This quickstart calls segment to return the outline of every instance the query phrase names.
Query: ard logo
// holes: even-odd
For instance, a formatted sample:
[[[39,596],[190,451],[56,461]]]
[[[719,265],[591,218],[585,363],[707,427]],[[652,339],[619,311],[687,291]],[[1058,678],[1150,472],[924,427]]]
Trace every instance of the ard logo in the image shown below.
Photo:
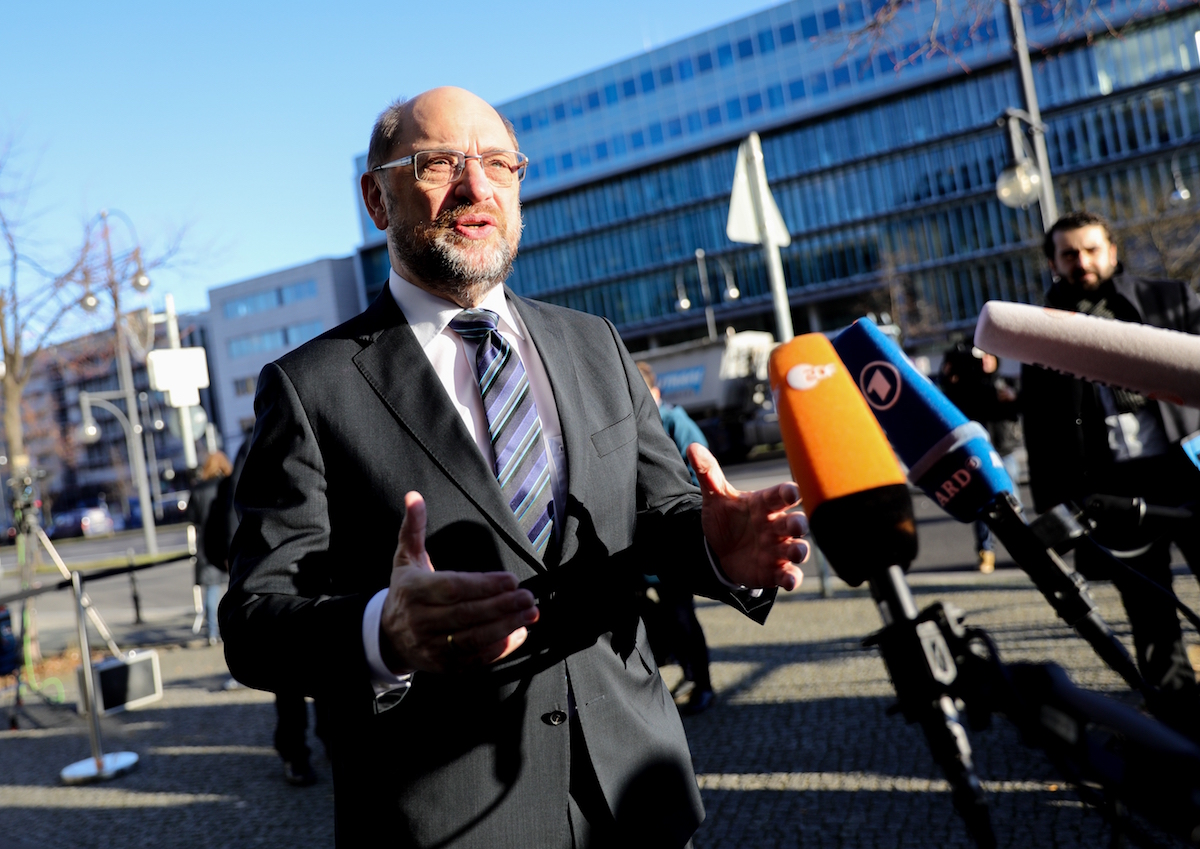
[[[871,407],[881,411],[889,409],[895,404],[901,393],[902,381],[898,369],[887,361],[873,361],[865,366],[861,372],[859,383],[861,392]]]

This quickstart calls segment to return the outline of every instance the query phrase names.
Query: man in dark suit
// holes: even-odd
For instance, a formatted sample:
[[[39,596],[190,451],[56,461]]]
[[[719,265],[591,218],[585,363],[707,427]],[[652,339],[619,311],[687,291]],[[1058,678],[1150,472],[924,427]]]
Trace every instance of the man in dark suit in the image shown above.
[[[367,210],[387,236],[392,270],[388,288],[365,313],[264,368],[256,397],[257,424],[237,497],[242,513],[229,592],[221,609],[227,661],[238,680],[263,689],[301,688],[332,710],[336,828],[339,846],[594,847],[624,845],[685,846],[704,815],[681,723],[659,674],[635,609],[637,576],[659,571],[762,622],[778,587],[795,588],[807,553],[794,483],[744,494],[729,486],[711,454],[695,445],[688,455],[701,480],[698,492],[661,424],[655,403],[611,324],[597,317],[519,298],[503,286],[520,238],[519,182],[526,166],[511,128],[487,103],[461,89],[441,88],[388,108],[375,125],[362,184]],[[509,474],[514,456],[533,471]],[[521,449],[507,440],[519,419]],[[494,404],[498,387],[513,394]]]

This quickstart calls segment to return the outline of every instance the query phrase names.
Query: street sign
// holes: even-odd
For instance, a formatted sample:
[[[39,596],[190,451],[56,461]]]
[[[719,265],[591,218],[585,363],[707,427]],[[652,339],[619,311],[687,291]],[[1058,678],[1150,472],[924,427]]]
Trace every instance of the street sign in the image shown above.
[[[167,403],[174,408],[197,406],[200,402],[198,390],[209,386],[209,376],[205,349],[200,347],[156,349],[149,352],[146,359],[150,388],[167,393]]]
[[[764,228],[771,243],[783,247],[790,245],[790,234],[767,184],[760,143],[756,135],[740,143],[736,165],[727,224],[727,235],[732,241],[749,244],[762,244]]]

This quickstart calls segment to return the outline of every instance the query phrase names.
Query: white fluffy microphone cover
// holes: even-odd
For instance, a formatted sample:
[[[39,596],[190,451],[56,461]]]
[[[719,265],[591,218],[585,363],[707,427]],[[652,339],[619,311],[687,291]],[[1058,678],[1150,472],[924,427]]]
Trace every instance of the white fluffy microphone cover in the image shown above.
[[[1200,407],[1200,336],[1140,324],[1101,318],[1079,313],[1001,301],[988,301],[982,309],[975,333],[975,346],[994,355],[1044,367],[1092,381],[1138,392],[1154,399]]]

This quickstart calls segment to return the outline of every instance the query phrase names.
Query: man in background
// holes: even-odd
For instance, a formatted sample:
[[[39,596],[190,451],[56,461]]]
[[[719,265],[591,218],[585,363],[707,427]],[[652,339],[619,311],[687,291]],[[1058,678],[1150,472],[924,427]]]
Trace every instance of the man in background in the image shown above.
[[[1035,366],[1025,366],[1022,373],[1022,407],[1034,507],[1040,514],[1067,500],[1082,505],[1093,493],[1142,497],[1152,504],[1177,507],[1196,498],[1196,470],[1184,458],[1177,443],[1200,426],[1200,411],[1074,378]],[[1159,718],[1200,740],[1200,697],[1172,600],[1127,571],[1137,572],[1170,592],[1170,544],[1177,544],[1194,573],[1200,568],[1200,535],[1196,520],[1157,528],[1109,520],[1097,528],[1092,537],[1129,569],[1116,569],[1085,546],[1076,549],[1076,565],[1087,577],[1112,579],[1119,590],[1131,624],[1139,667],[1148,683],[1162,690]],[[1123,271],[1108,223],[1098,215],[1082,211],[1062,216],[1045,236],[1044,251],[1056,281],[1045,298],[1048,306],[1116,320],[1142,323],[1189,333],[1200,333],[1200,298],[1182,281],[1144,279]]]
[[[693,593],[670,582],[651,578],[651,587],[658,598],[658,608],[655,612],[659,629],[650,631],[649,635],[657,656],[673,656],[681,666],[683,678],[671,693],[682,715],[700,714],[711,706],[715,699],[710,677],[708,648],[702,627],[696,615]],[[648,362],[638,361],[637,366],[658,407],[664,428],[686,460],[688,446],[697,443],[707,448],[708,442],[701,429],[680,406],[663,402],[653,367]],[[694,469],[688,466],[693,484],[699,485]],[[654,647],[656,635],[660,644]]]

